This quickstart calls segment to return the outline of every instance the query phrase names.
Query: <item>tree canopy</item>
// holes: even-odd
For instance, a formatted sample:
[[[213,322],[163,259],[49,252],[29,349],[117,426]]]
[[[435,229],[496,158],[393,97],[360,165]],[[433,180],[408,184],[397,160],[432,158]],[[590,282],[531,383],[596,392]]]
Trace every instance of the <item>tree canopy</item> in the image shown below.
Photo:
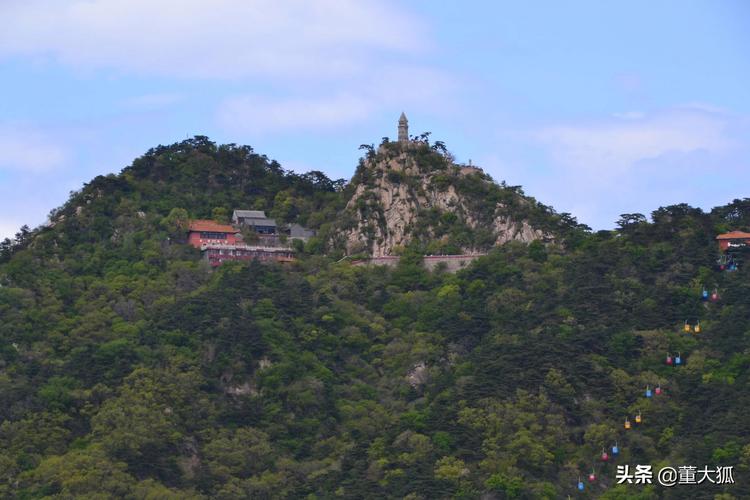
[[[685,498],[685,489],[614,485],[616,463],[668,465],[733,465],[736,478],[747,475],[750,464],[750,277],[743,254],[737,273],[717,269],[716,232],[750,228],[750,199],[738,200],[707,213],[683,204],[658,209],[649,221],[640,214],[624,214],[618,230],[592,233],[573,220],[563,241],[544,245],[511,243],[498,247],[459,273],[428,272],[420,265],[421,243],[406,249],[395,268],[355,266],[333,254],[324,255],[326,230],[347,202],[347,186],[318,172],[294,174],[246,146],[216,145],[203,136],[172,145],[156,147],[117,175],[97,177],[51,214],[51,226],[25,231],[0,249],[0,498],[561,498],[577,494],[576,481],[595,465],[599,479],[583,498]],[[229,262],[212,272],[180,238],[188,218],[226,217],[234,208],[260,207],[320,230],[321,237],[310,241],[294,265]],[[736,484],[694,487],[691,498],[748,498],[750,485],[738,479]],[[597,455],[616,440],[622,449],[618,462],[602,465]],[[621,422],[641,410],[645,423],[625,434]],[[664,364],[666,354],[680,353],[685,362],[680,368]],[[664,397],[644,399],[643,388],[659,384]],[[702,288],[718,291],[718,301],[701,301]],[[684,321],[703,326],[700,334],[683,332]]]

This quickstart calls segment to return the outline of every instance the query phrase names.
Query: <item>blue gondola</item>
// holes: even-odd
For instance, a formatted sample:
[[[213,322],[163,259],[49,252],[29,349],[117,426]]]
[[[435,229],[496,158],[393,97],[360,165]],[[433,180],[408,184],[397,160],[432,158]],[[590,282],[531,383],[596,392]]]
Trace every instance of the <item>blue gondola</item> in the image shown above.
[[[678,352],[678,354],[674,359],[674,364],[677,365],[681,365],[682,363],[681,355]]]
[[[613,445],[611,449],[612,453],[612,455],[618,455],[620,450],[616,442],[615,445]]]
[[[579,479],[577,486],[578,490],[580,491],[584,491],[585,487],[585,484]]]
[[[645,397],[650,398],[652,397],[652,391],[648,385],[645,392]]]
[[[709,296],[709,293],[707,289],[705,288],[702,289],[701,299],[704,301],[708,300]]]

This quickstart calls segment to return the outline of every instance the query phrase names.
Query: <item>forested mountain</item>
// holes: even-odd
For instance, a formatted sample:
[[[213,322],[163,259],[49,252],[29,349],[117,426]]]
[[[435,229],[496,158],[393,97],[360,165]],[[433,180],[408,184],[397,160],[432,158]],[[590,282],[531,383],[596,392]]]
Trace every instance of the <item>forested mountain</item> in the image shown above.
[[[496,185],[480,174],[461,176],[437,169],[437,184],[457,184],[476,202],[466,210],[482,209],[481,196],[489,196],[487,213],[475,218],[491,221],[501,200],[508,215],[549,235],[548,239],[489,246],[488,254],[458,273],[428,272],[420,264],[421,254],[488,243],[487,232],[460,227],[463,218],[430,211],[420,214],[397,267],[355,267],[342,257],[349,248],[337,236],[368,204],[349,204],[368,172],[360,168],[351,183],[333,181],[318,172],[297,176],[248,147],[215,145],[203,136],[152,150],[117,175],[96,178],[50,216],[50,226],[24,232],[0,249],[0,498],[321,498],[469,498],[738,499],[750,497],[750,273],[746,256],[735,273],[718,269],[715,236],[730,229],[750,230],[750,198],[705,212],[682,204],[660,208],[648,223],[640,214],[624,214],[616,231],[591,232],[568,214],[558,214],[513,188]],[[226,219],[233,208],[264,209],[275,218],[317,229],[318,236],[297,247],[299,259],[292,265],[229,262],[212,271],[183,237],[188,218]],[[735,466],[735,484],[687,486],[615,485],[617,464]],[[424,146],[425,164],[445,161],[443,152]],[[599,455],[616,441],[620,455],[604,463]],[[622,423],[641,412],[643,422],[626,431]],[[717,292],[716,300],[701,301],[702,288]],[[666,365],[665,357],[679,355],[683,363]],[[646,386],[662,394],[645,398]],[[585,481],[594,467],[597,479]]]

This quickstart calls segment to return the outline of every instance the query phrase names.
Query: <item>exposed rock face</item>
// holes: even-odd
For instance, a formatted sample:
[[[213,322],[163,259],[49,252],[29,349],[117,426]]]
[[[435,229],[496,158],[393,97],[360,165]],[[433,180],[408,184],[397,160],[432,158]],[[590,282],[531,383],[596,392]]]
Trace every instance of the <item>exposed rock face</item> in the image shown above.
[[[429,375],[427,366],[425,362],[420,362],[415,365],[411,369],[406,376],[406,380],[412,387],[416,389],[420,387],[426,383],[429,379]]]
[[[491,246],[513,241],[529,242],[541,239],[550,239],[550,235],[534,228],[526,220],[516,220],[501,202],[479,215],[476,208],[484,200],[470,199],[456,187],[462,177],[473,175],[488,183],[492,182],[477,167],[461,167],[454,165],[447,159],[433,152],[418,154],[420,145],[386,149],[382,148],[359,168],[362,175],[346,208],[352,223],[340,233],[348,254],[364,252],[374,257],[392,255],[395,248],[406,245],[415,235],[431,239],[444,237],[424,219],[424,213],[454,214],[458,222],[471,230],[483,229],[491,233],[482,249],[470,244],[461,245],[461,253],[471,253],[485,251]]]
[[[247,381],[239,385],[229,386],[225,387],[225,393],[231,395],[235,396],[248,395],[258,395],[258,390],[249,382]]]
[[[191,437],[186,439],[181,446],[181,454],[178,460],[178,465],[185,476],[189,478],[194,478],[200,469],[201,461],[198,452],[198,445],[195,439]]]

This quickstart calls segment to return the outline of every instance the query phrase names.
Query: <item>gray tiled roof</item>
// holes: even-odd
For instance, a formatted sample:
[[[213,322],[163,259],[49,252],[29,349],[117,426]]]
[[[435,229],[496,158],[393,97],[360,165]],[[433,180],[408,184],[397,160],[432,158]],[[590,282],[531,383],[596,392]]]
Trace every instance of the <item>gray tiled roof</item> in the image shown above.
[[[289,227],[290,231],[290,237],[301,237],[306,238],[314,236],[316,234],[314,230],[310,230],[296,223],[292,223]]]
[[[253,226],[265,226],[276,227],[275,219],[267,218],[264,211],[254,210],[234,210],[232,220],[236,223],[241,223],[240,219],[244,219],[246,224]]]
[[[265,219],[266,216],[264,211],[256,210],[234,210],[233,215],[234,218],[238,218],[240,217],[244,218]]]
[[[266,218],[262,219],[255,219],[250,222],[254,226],[273,226],[275,227],[277,225],[274,219]]]

